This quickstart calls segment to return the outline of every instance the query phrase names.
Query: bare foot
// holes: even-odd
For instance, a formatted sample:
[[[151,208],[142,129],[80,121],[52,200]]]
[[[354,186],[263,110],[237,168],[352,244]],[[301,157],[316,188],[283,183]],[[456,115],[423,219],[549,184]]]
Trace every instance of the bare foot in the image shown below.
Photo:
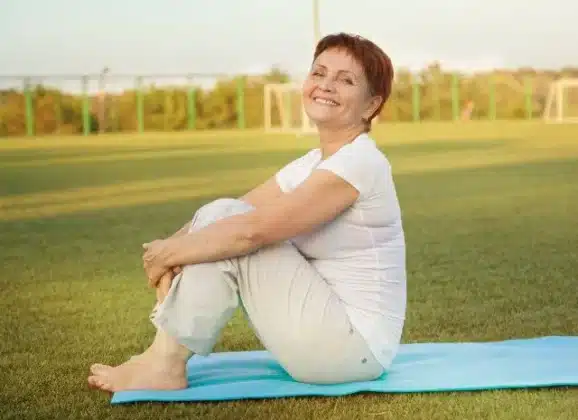
[[[126,390],[172,390],[183,389],[187,387],[186,370],[186,361],[176,359],[172,359],[148,357],[144,354],[132,358],[126,362],[116,367],[99,364],[92,365],[88,382],[91,387],[100,389],[104,391],[115,392]]]

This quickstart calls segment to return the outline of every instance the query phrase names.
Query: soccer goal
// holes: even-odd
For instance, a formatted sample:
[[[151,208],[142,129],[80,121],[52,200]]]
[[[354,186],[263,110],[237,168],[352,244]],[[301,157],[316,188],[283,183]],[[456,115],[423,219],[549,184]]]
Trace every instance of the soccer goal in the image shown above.
[[[574,123],[578,123],[578,79],[574,78],[564,78],[553,82],[550,86],[544,110],[544,119],[548,122],[566,123],[570,122]]]
[[[294,83],[281,83],[279,84],[266,84],[264,88],[264,127],[266,131],[305,133],[314,133],[316,129],[309,119],[304,108],[301,93],[301,85]]]

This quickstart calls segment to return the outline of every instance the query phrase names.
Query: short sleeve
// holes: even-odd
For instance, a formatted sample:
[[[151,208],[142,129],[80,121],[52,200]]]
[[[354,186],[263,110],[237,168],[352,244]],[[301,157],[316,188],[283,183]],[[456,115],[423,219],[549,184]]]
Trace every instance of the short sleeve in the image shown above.
[[[275,178],[278,185],[283,192],[287,192],[289,189],[289,184],[291,177],[292,170],[295,166],[295,161],[292,161],[283,167],[275,174]]]
[[[368,197],[373,192],[378,172],[381,166],[376,158],[375,154],[378,150],[357,144],[348,144],[320,164],[317,168],[330,171],[343,179],[359,191],[361,197]]]
[[[276,181],[281,190],[285,193],[292,190],[301,182],[302,182],[307,175],[307,170],[312,164],[311,162],[314,157],[314,151],[310,151],[310,152],[290,162],[280,169],[275,175]]]

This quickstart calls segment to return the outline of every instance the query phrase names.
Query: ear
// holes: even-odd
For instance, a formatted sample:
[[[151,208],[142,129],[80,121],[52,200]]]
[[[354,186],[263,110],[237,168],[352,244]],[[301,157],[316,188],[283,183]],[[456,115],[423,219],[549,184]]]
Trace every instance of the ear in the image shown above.
[[[379,107],[383,101],[383,98],[380,96],[372,96],[368,101],[363,117],[367,120],[372,116]]]

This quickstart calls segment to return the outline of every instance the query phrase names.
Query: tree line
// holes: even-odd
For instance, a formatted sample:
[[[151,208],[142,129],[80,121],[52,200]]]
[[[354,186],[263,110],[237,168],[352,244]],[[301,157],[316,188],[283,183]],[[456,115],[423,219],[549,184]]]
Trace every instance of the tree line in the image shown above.
[[[75,94],[40,84],[31,86],[27,89],[0,89],[0,136],[19,136],[27,134],[75,134],[97,132],[174,131],[192,129],[223,129],[239,127],[254,128],[262,127],[265,113],[263,97],[265,84],[290,82],[290,76],[279,69],[272,69],[268,74],[257,76],[239,76],[221,79],[211,88],[184,86],[163,87],[145,86],[141,89],[128,89],[121,92],[91,95]],[[538,70],[530,68],[485,71],[466,75],[445,70],[436,62],[416,73],[412,73],[406,69],[398,69],[391,98],[380,116],[381,121],[409,121],[450,120],[462,117],[467,110],[469,119],[520,119],[541,117],[551,82],[563,77],[578,77],[578,68],[567,68],[556,70]],[[278,102],[273,101],[272,119],[274,123],[279,123]]]

